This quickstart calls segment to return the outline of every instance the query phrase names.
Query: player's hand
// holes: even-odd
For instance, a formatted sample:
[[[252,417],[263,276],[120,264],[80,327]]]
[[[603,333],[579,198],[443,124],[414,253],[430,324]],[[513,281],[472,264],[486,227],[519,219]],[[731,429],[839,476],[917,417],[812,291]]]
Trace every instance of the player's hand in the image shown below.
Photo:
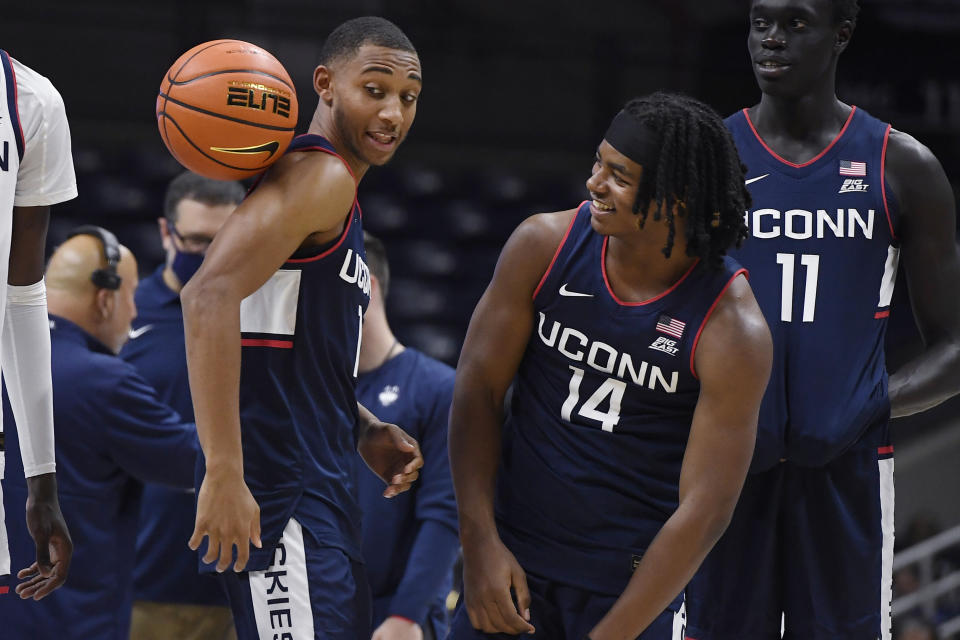
[[[260,536],[260,509],[240,474],[233,472],[214,472],[207,468],[198,496],[195,528],[188,544],[192,550],[197,550],[205,535],[208,539],[208,550],[201,560],[208,564],[216,562],[216,570],[221,573],[228,568],[233,558],[234,546],[236,550],[235,572],[243,572],[249,558],[250,542],[258,548],[262,547]]]
[[[423,632],[420,625],[407,619],[395,616],[392,616],[385,619],[377,629],[373,633],[371,640],[423,640]]]
[[[534,634],[536,629],[530,624],[530,608],[531,599],[524,571],[511,553],[495,534],[476,542],[463,544],[463,573],[465,606],[472,626],[485,633]]]
[[[73,544],[59,506],[55,475],[51,473],[28,478],[27,482],[29,491],[26,507],[26,521],[29,533],[34,540],[36,548],[36,561],[28,567],[18,572],[17,577],[25,581],[17,585],[15,591],[23,599],[40,600],[66,582],[72,557]]]
[[[372,420],[364,426],[358,445],[358,451],[370,469],[388,484],[383,497],[391,498],[409,489],[417,478],[424,461],[418,443],[414,439],[397,426],[392,424]]]

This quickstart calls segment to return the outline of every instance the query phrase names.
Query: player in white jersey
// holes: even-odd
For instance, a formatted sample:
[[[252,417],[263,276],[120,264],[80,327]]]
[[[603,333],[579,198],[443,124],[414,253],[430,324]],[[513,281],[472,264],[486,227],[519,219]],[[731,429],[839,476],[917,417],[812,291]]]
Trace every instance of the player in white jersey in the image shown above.
[[[24,581],[15,589],[21,598],[41,599],[66,581],[73,545],[59,507],[55,476],[49,334],[45,288],[43,280],[45,242],[50,206],[77,196],[69,129],[62,98],[48,79],[21,64],[0,48],[0,286],[0,333],[2,337],[0,363],[16,422],[20,427],[21,454],[29,492],[26,515],[28,528],[36,544],[36,562],[17,573]],[[7,594],[10,565],[2,505],[0,499],[0,598]],[[2,427],[0,423],[0,480],[4,469]]]

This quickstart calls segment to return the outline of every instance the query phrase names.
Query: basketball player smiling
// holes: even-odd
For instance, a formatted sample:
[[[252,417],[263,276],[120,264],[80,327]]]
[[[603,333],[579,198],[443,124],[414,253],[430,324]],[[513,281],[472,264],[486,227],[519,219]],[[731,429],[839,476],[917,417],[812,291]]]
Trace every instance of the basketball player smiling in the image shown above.
[[[504,638],[498,634],[532,634],[542,639],[677,640],[684,636],[682,589],[727,523],[747,470],[754,443],[757,415],[771,360],[770,336],[741,268],[723,254],[744,236],[743,210],[749,203],[739,159],[719,116],[703,104],[682,96],[658,94],[632,101],[617,115],[599,146],[587,187],[593,200],[573,210],[533,216],[519,226],[503,250],[492,281],[473,314],[457,371],[449,441],[464,555],[464,605],[454,618],[450,639]],[[512,381],[515,389],[507,422],[501,429],[504,395]]]
[[[240,640],[273,638],[279,624],[291,637],[353,640],[370,637],[370,600],[360,554],[360,516],[351,475],[356,446],[372,470],[389,484],[384,493],[389,497],[409,488],[423,462],[416,443],[396,426],[382,423],[355,402],[354,390],[362,317],[369,299],[369,271],[365,265],[357,185],[370,166],[388,162],[413,123],[422,84],[419,58],[412,44],[396,26],[381,18],[360,18],[343,23],[326,39],[313,82],[320,99],[307,135],[299,137],[227,221],[208,250],[203,265],[182,291],[189,373],[198,431],[205,456],[205,473],[199,488],[196,527],[189,544],[196,549],[207,536],[206,563],[216,562],[225,584]],[[281,580],[286,601],[278,605],[272,581]]]

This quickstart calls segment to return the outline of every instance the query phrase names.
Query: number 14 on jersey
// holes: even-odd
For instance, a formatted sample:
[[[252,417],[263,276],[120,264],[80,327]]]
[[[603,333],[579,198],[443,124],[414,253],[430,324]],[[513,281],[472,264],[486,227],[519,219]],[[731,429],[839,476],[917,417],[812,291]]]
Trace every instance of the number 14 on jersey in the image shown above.
[[[626,385],[623,381],[607,378],[579,409],[577,413],[585,418],[599,422],[603,431],[612,432],[620,419],[620,412]],[[579,403],[580,397],[580,387],[585,371],[579,367],[569,366],[573,372],[569,384],[568,396],[561,408],[561,418],[570,423],[573,411]],[[608,412],[599,411],[599,406],[609,397]]]

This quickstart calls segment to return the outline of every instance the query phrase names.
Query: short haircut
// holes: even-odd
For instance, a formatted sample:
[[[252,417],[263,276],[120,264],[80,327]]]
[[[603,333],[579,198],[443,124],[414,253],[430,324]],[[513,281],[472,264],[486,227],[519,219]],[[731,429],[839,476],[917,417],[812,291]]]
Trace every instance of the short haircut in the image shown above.
[[[338,59],[355,55],[362,45],[367,44],[405,51],[417,54],[416,50],[411,42],[401,29],[391,22],[383,18],[374,16],[367,16],[349,20],[341,24],[329,35],[324,43],[320,53],[319,64],[328,66]]]
[[[239,204],[245,197],[245,188],[238,181],[226,181],[210,179],[189,171],[185,171],[172,180],[167,188],[164,201],[164,216],[169,222],[176,223],[178,215],[178,206],[181,201],[188,199],[194,200],[208,206]]]
[[[835,20],[838,24],[844,21],[849,21],[855,25],[860,9],[859,0],[832,0],[834,11],[834,16]]]
[[[389,264],[385,247],[382,241],[368,232],[364,231],[364,243],[366,255],[366,261],[371,273],[378,281],[382,293],[382,297],[385,301],[388,293],[390,276]]]

